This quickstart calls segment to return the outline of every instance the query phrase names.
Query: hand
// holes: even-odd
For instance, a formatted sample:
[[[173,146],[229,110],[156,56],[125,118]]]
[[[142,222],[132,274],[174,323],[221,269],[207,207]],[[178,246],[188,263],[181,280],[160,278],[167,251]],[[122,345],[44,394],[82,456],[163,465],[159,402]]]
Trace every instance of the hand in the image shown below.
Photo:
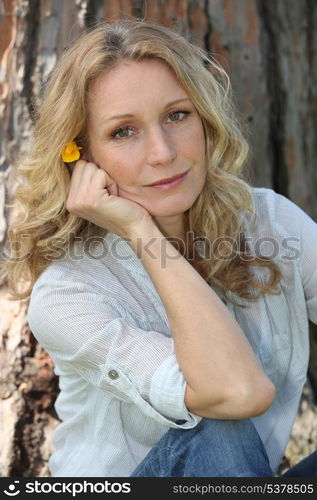
[[[145,222],[149,222],[154,223],[148,211],[138,203],[126,199],[118,196],[118,188],[114,181],[107,172],[100,168],[95,163],[82,160],[77,161],[72,171],[70,187],[66,203],[66,209],[73,214],[117,234],[122,237],[127,238],[136,226]]]

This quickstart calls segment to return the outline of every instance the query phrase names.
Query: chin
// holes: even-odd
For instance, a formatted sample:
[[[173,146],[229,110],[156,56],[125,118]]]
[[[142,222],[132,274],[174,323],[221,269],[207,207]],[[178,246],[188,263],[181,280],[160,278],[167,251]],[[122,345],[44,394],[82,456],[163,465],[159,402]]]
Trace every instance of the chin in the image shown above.
[[[155,217],[169,217],[178,215],[183,214],[191,208],[195,201],[195,199],[191,200],[186,201],[184,200],[178,203],[172,202],[172,201],[163,203],[159,206],[154,206],[156,207],[150,206],[146,207],[150,214]]]

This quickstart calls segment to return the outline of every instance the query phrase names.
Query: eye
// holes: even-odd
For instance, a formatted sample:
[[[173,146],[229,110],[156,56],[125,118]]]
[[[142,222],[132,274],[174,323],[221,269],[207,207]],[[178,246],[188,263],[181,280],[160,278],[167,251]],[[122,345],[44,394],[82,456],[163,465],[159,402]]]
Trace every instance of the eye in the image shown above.
[[[127,126],[123,127],[121,127],[115,130],[111,133],[111,137],[115,138],[116,139],[123,139],[131,137],[132,136],[128,134],[129,131],[133,131],[131,129],[131,127]]]
[[[190,114],[190,112],[189,111],[185,111],[177,110],[178,111],[174,111],[168,114],[169,117],[172,122],[182,121],[185,117],[185,116]],[[181,116],[182,115],[184,116]]]

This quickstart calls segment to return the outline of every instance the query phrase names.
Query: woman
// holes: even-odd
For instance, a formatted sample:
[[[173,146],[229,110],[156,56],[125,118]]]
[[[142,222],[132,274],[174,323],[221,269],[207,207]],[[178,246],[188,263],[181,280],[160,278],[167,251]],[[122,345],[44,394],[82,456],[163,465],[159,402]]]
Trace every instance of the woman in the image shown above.
[[[20,241],[22,248],[7,264],[8,280],[16,299],[31,296],[27,317],[33,333],[53,358],[61,385],[55,408],[62,422],[54,432],[55,451],[49,461],[52,476],[271,476],[276,473],[290,434],[306,378],[308,359],[308,318],[317,321],[317,225],[297,206],[271,189],[251,188],[244,175],[248,149],[231,106],[229,79],[223,70],[202,50],[168,28],[138,21],[121,21],[112,25],[101,24],[81,36],[64,54],[50,77],[38,115],[29,154],[20,159],[19,172],[26,181],[15,194],[25,213],[12,225],[8,233],[12,242]],[[316,475],[315,454],[308,459],[287,473],[291,475]],[[29,277],[30,287],[23,293],[14,285],[21,276]]]

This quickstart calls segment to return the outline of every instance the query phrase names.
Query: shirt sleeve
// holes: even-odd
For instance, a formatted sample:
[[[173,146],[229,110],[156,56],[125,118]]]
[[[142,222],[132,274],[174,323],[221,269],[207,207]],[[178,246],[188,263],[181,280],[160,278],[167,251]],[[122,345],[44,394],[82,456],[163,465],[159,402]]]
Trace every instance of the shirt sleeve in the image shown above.
[[[278,221],[283,223],[284,227],[287,227],[290,234],[295,235],[298,239],[299,254],[296,258],[299,269],[302,279],[303,287],[305,295],[308,319],[317,325],[317,223],[304,211],[294,203],[282,195],[277,194],[278,202],[276,212],[276,216]]]
[[[56,277],[44,272],[33,287],[27,314],[29,325],[35,337],[51,356],[55,363],[61,362],[69,364],[85,381],[123,401],[135,404],[148,416],[165,426],[171,427],[192,428],[203,418],[188,411],[184,403],[186,383],[175,356],[173,339],[159,332],[140,328],[123,318],[112,299],[108,299],[105,295],[91,285],[77,281],[67,280],[67,276]]]

